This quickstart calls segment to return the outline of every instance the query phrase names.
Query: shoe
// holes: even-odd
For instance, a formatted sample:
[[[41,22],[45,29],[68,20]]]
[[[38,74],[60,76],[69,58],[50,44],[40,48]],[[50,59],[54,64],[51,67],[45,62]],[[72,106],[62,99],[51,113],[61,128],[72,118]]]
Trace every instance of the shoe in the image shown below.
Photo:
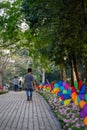
[[[30,97],[30,101],[32,101],[32,97]]]
[[[28,102],[30,100],[28,95],[27,100]]]

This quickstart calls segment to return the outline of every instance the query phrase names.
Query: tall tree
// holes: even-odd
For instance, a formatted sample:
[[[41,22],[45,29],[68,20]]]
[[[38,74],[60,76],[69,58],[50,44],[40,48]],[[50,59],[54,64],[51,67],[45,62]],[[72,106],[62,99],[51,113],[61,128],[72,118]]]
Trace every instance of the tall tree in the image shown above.
[[[48,48],[51,46],[52,51],[51,56],[52,57],[56,59],[60,62],[60,60],[58,60],[63,58],[62,54],[66,49],[67,51],[67,60],[69,61],[69,65],[71,65],[72,62],[76,74],[77,80],[78,81],[80,80],[78,72],[78,68],[77,64],[81,63],[83,59],[82,56],[84,52],[84,48],[82,47],[86,44],[86,40],[87,36],[86,33],[87,29],[86,24],[86,17],[87,13],[86,10],[87,0],[83,1],[76,0],[78,1],[72,0],[65,0],[67,1],[62,0],[48,1],[42,1],[44,0],[37,1],[39,0],[33,1],[29,0],[24,0],[22,6],[22,10],[24,11],[26,20],[27,20],[29,25],[32,30],[32,34],[33,34],[38,37],[39,40],[43,39],[42,43],[44,42]],[[45,40],[45,39],[49,38],[51,44],[49,46],[48,42],[49,44],[48,39],[46,43]],[[60,54],[59,52],[59,48],[62,47],[61,52]],[[52,48],[52,44],[55,44],[54,48]],[[57,55],[55,55],[55,50],[57,53]],[[37,45],[37,42],[36,43]]]
[[[5,70],[8,63],[10,59],[10,54],[9,50],[0,50],[0,84],[2,87],[2,80],[3,82],[2,78],[3,80],[3,76],[4,70]]]

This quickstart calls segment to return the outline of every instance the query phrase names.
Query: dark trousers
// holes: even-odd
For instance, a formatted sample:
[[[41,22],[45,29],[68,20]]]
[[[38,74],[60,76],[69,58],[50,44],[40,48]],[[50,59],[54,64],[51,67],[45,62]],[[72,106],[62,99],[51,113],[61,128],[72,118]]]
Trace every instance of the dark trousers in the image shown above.
[[[18,85],[14,85],[14,91],[18,91]]]
[[[26,94],[28,98],[29,96],[32,100],[32,97],[33,89],[31,88],[27,89],[26,90]]]

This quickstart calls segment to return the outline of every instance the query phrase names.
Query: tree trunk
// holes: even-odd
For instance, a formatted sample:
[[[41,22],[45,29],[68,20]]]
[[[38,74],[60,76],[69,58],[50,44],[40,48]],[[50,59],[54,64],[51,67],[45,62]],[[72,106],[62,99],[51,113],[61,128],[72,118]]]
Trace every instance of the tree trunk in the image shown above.
[[[42,83],[45,83],[45,70],[43,68],[42,73]]]
[[[84,74],[86,84],[87,86],[87,58],[85,61],[85,76]]]
[[[73,63],[71,63],[71,85],[74,86],[74,73],[73,75],[74,71],[73,73],[74,70]]]
[[[66,81],[66,72],[64,66],[62,66],[61,69],[61,73],[62,81]]]
[[[2,79],[3,75],[1,71],[0,72],[0,86],[2,86]]]
[[[74,81],[77,81],[75,72],[73,64],[73,61],[71,64],[71,85],[74,86]]]
[[[76,58],[74,58],[73,61],[74,68],[76,76],[77,81],[78,83],[80,79],[79,75],[78,68],[76,60]]]
[[[85,77],[86,81],[85,79],[86,89],[86,94],[87,92],[87,64],[86,62],[85,71],[85,75],[86,73]]]

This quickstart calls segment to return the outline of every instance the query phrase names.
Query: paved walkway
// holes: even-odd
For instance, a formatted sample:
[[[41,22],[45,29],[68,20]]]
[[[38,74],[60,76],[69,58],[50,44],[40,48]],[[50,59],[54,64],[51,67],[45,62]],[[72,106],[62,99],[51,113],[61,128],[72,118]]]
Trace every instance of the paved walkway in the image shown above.
[[[38,94],[35,91],[33,97],[33,101],[27,101],[26,98],[25,92],[21,91],[23,92],[10,92],[6,94],[0,95],[0,130],[60,130],[60,125],[59,123],[54,116],[50,109],[50,108],[46,102],[43,98],[43,97]]]

